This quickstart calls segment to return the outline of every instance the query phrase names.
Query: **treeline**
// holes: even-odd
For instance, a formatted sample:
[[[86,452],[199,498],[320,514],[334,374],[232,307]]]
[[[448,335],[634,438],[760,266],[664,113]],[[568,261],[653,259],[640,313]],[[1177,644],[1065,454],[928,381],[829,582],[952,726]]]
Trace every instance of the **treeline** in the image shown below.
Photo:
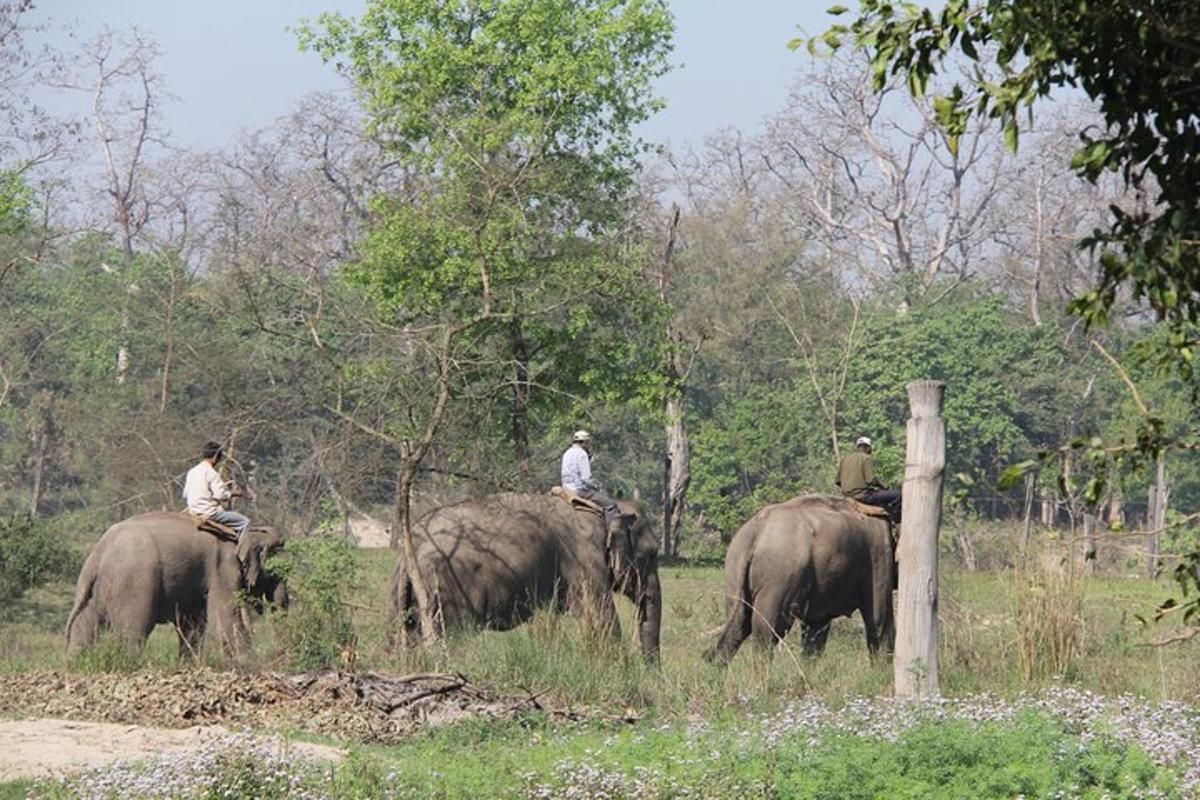
[[[873,438],[883,478],[902,478],[907,380],[933,377],[947,381],[948,503],[956,514],[1074,524],[1085,518],[1141,521],[1156,473],[1142,466],[1088,486],[1103,466],[1071,444],[1131,434],[1145,404],[1170,429],[1196,423],[1190,392],[1150,357],[1159,329],[1132,309],[1111,330],[1088,332],[1062,309],[1090,281],[1096,264],[1076,243],[1102,221],[1109,205],[1138,202],[1071,176],[1066,159],[1088,110],[1068,107],[1011,155],[996,128],[972,128],[951,154],[930,110],[901,92],[872,93],[864,66],[848,59],[810,64],[794,85],[792,99],[758,132],[723,131],[686,153],[641,151],[631,125],[654,109],[650,80],[662,70],[671,26],[664,7],[653,3],[604,29],[627,49],[596,49],[597,73],[571,76],[605,100],[566,116],[516,92],[430,122],[415,96],[381,95],[379,63],[348,65],[361,101],[316,94],[294,113],[218,152],[191,152],[170,145],[153,110],[165,96],[152,41],[109,33],[75,53],[35,57],[20,40],[30,25],[25,5],[1,4],[4,140],[0,193],[0,507],[96,531],[139,509],[178,507],[179,479],[209,437],[228,443],[233,477],[254,492],[252,514],[306,531],[365,510],[401,525],[410,494],[415,510],[498,489],[543,491],[557,480],[558,458],[574,428],[594,431],[599,477],[616,491],[658,505],[673,495],[665,547],[712,552],[760,505],[804,491],[831,491],[836,458],[861,434]],[[28,99],[50,78],[92,87],[93,120],[72,122],[45,116]],[[1200,497],[1200,474],[1185,453],[1169,452],[1161,470],[1172,508],[1192,508]],[[304,33],[306,45],[324,54],[369,52],[329,19]],[[1024,486],[997,488],[1007,466],[1055,451]],[[439,129],[498,143],[494,153],[463,148]],[[123,67],[88,85],[81,77],[116,60]],[[419,80],[388,60],[388,80]],[[610,93],[607,75],[626,75],[625,93]]]

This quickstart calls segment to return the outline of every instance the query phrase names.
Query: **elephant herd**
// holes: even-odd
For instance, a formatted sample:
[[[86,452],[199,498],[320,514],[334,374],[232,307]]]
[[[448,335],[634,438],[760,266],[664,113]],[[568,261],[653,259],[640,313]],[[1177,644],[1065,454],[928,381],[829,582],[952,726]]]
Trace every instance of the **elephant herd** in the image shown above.
[[[619,502],[619,513],[607,517],[548,495],[500,494],[436,509],[413,526],[418,566],[435,601],[438,622],[447,628],[477,626],[505,631],[527,621],[539,607],[570,612],[600,631],[619,634],[614,591],[633,602],[643,656],[651,661],[658,659],[663,598],[659,576],[657,542],[637,503]],[[770,648],[799,620],[805,652],[821,651],[832,619],[860,611],[870,652],[890,644],[893,632],[891,595],[896,581],[893,532],[886,520],[868,515],[853,501],[819,495],[804,495],[761,509],[736,532],[726,555],[724,581],[726,622],[705,659],[725,664],[749,636]],[[227,651],[237,652],[247,643],[246,607],[287,606],[287,587],[264,567],[267,559],[284,545],[283,536],[271,529],[251,529],[236,542],[198,530],[186,515],[151,511],[111,526],[88,555],[77,582],[74,605],[65,628],[69,654],[93,644],[108,627],[126,641],[140,646],[158,623],[173,624],[183,653],[195,653],[205,636]],[[392,580],[392,628],[420,632],[414,592],[402,563]]]

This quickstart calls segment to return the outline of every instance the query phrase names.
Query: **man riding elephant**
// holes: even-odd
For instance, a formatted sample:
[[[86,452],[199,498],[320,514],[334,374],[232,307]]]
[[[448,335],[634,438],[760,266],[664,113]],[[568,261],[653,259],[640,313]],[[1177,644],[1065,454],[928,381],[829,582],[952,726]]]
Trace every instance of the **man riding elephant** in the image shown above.
[[[612,520],[619,512],[617,502],[610,496],[602,491],[592,477],[591,466],[591,458],[590,433],[584,429],[574,432],[571,446],[564,452],[561,462],[560,478],[561,486],[579,497],[589,500],[603,509],[607,519]]]
[[[222,506],[233,498],[244,496],[240,490],[230,488],[215,469],[223,457],[223,448],[218,442],[209,441],[202,447],[202,460],[189,470],[184,483],[183,494],[189,513],[198,518],[215,522],[232,529],[239,538],[249,526],[250,520],[245,516]]]
[[[899,522],[901,510],[901,492],[887,487],[876,478],[871,440],[865,436],[857,438],[855,450],[843,457],[839,466],[836,481],[843,494],[865,504],[884,508],[893,522]]]

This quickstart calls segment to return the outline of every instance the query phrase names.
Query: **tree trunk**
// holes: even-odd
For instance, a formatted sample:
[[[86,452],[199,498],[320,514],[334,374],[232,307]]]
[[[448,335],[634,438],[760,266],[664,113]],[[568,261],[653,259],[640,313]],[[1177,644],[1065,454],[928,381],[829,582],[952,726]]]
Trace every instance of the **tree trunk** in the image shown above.
[[[397,475],[393,507],[391,546],[400,549],[406,573],[417,603],[423,641],[427,644],[436,643],[440,638],[441,632],[436,613],[434,600],[419,566],[411,524],[411,498],[413,485],[419,461],[414,463],[410,449],[406,444],[402,456],[402,465]]]
[[[1030,472],[1025,475],[1025,492],[1023,514],[1023,523],[1020,547],[1021,551],[1021,557],[1023,558],[1028,548],[1031,534],[1032,512],[1036,490],[1036,481],[1037,477],[1035,472]]]
[[[898,548],[899,585],[894,663],[895,696],[933,696],[939,694],[937,613],[938,607],[938,541],[945,461],[945,431],[941,414],[945,384],[939,381],[913,381],[907,387],[911,412],[907,425],[906,465],[903,489],[901,533]]]
[[[666,453],[664,461],[664,510],[662,540],[660,552],[665,555],[675,555],[686,508],[686,494],[690,481],[689,440],[684,421],[684,401],[682,397],[668,396],[666,403]]]
[[[528,429],[528,409],[530,397],[530,380],[528,344],[524,338],[519,319],[515,319],[509,324],[510,344],[514,365],[514,372],[512,380],[511,431],[518,474],[524,483],[528,484],[533,480]]]
[[[166,309],[164,330],[165,350],[161,378],[159,404],[159,413],[161,414],[165,412],[169,390],[169,381],[172,364],[174,344],[174,314],[176,302],[181,288],[180,270],[172,265],[171,286]]]
[[[977,565],[973,548],[967,529],[967,514],[960,511],[956,516],[956,542],[966,571],[973,572],[977,570]]]
[[[1161,533],[1166,523],[1166,511],[1168,499],[1165,474],[1165,461],[1164,456],[1161,452],[1156,459],[1155,480],[1149,490],[1147,514],[1147,574],[1152,580],[1157,574]]]
[[[1125,523],[1124,503],[1122,494],[1114,489],[1109,499],[1108,516],[1108,526],[1112,529],[1118,529],[1123,527]]]
[[[414,482],[420,468],[445,417],[451,394],[451,359],[456,333],[463,328],[445,328],[438,352],[438,370],[436,399],[423,435],[414,448],[407,440],[402,444],[402,463],[396,479],[393,509],[393,520],[390,547],[401,549],[407,577],[412,585],[418,608],[423,640],[426,644],[437,643],[442,633],[435,607],[435,601],[419,568],[411,522],[411,501]]]
[[[50,437],[50,419],[44,418],[36,442],[33,475],[30,496],[30,514],[33,518],[38,516],[43,488],[43,482]]]
[[[1097,555],[1095,534],[1097,526],[1097,516],[1089,511],[1085,510],[1082,515],[1083,527],[1083,551],[1085,571],[1089,573],[1095,572]]]
[[[690,482],[690,445],[684,419],[686,408],[684,388],[686,368],[681,364],[683,344],[682,337],[675,328],[673,321],[668,321],[665,332],[667,351],[664,373],[666,384],[665,417],[666,451],[664,455],[663,490],[663,522],[660,552],[667,556],[675,554],[681,531],[686,507],[686,495]],[[666,240],[661,258],[658,286],[660,298],[664,304],[668,304],[672,262],[681,210],[676,204],[671,211]]]
[[[1038,174],[1034,189],[1034,207],[1035,219],[1034,242],[1034,271],[1029,298],[1029,307],[1032,320],[1035,326],[1040,326],[1042,322],[1040,315],[1041,285],[1043,273],[1044,253],[1044,217],[1043,204],[1044,182],[1043,168],[1039,167]]]

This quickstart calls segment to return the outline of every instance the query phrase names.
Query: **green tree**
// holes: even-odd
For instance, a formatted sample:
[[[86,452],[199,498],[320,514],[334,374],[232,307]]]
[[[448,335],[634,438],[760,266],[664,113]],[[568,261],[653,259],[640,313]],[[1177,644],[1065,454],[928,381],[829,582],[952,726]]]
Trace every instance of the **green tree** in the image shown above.
[[[415,176],[410,196],[378,199],[373,206],[377,223],[361,248],[362,259],[347,272],[388,316],[412,332],[411,349],[427,366],[424,399],[392,422],[402,451],[393,518],[393,534],[401,536],[407,564],[414,564],[409,515],[413,481],[455,403],[498,374],[512,389],[512,435],[519,452],[527,445],[532,356],[546,340],[576,329],[594,297],[628,296],[632,287],[646,287],[627,259],[605,246],[606,236],[620,217],[643,147],[632,129],[659,107],[650,84],[666,70],[673,24],[664,0],[374,0],[359,21],[329,13],[300,28],[301,44],[334,61],[357,82],[372,125]],[[414,576],[425,635],[436,636],[429,599],[418,574]]]

